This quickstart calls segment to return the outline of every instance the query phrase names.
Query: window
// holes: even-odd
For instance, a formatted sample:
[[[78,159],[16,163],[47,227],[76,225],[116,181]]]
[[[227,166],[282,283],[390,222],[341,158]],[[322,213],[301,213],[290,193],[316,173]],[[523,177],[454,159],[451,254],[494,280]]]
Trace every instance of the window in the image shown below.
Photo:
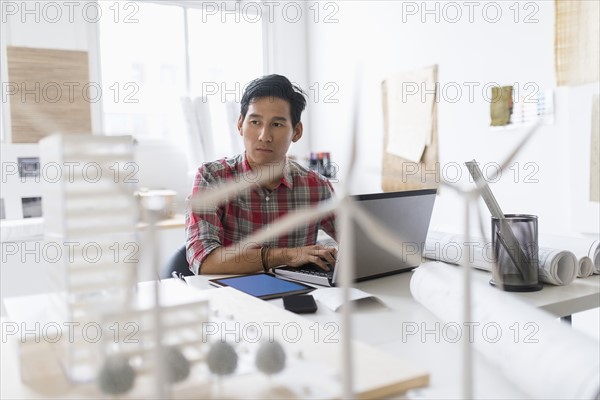
[[[214,145],[216,149],[231,149],[231,137],[228,133],[226,106],[226,101],[240,101],[245,84],[263,73],[262,25],[259,19],[252,17],[228,13],[207,15],[202,9],[189,9],[188,16],[190,55],[191,85],[191,93],[195,96],[204,96],[210,105]],[[222,152],[217,157],[224,156]]]
[[[168,137],[174,131],[184,129],[180,108],[180,98],[185,92],[185,58],[184,17],[182,8],[156,4],[140,3],[126,3],[137,5],[126,13],[122,10],[119,16],[115,10],[119,5],[113,2],[100,2],[103,14],[108,17],[100,19],[100,45],[104,122],[104,130],[106,134],[130,134],[135,136],[156,137]],[[161,72],[165,64],[173,68],[173,79],[166,85]]]
[[[213,92],[213,83],[218,85],[219,92],[217,98],[232,100],[238,95],[235,100],[239,101],[241,96],[241,87],[262,73],[263,69],[262,30],[262,23],[249,18],[241,18],[225,13],[221,15],[217,14],[208,16],[201,9],[189,9],[188,14],[189,37],[190,43],[190,61],[192,92],[197,93]]]
[[[163,3],[127,2],[128,7],[136,6],[126,13],[121,9],[120,20],[114,10],[115,2],[99,2],[105,15],[114,17],[100,19],[100,46],[104,123],[105,134],[129,134],[139,137],[168,137],[178,141],[185,140],[186,126],[181,104],[181,98],[188,95],[193,97],[205,96],[209,102],[214,135],[215,147],[230,149],[230,137],[227,133],[226,113],[224,101],[239,101],[245,84],[263,73],[263,36],[261,19],[232,15],[229,9],[207,14],[200,8],[192,8],[192,3],[184,2],[168,5]]]

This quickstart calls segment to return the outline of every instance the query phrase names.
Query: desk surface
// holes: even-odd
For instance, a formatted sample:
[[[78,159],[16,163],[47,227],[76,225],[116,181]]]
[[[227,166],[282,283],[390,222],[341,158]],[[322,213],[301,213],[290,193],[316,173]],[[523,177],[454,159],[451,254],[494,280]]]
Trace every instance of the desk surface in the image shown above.
[[[600,307],[600,275],[594,275],[587,278],[578,278],[572,284],[565,286],[556,286],[545,284],[543,290],[537,292],[519,293],[512,293],[517,297],[536,307],[551,313],[557,317],[561,317]],[[412,272],[381,279],[358,283],[356,287],[376,295],[385,295],[393,299],[398,296],[412,298],[409,288],[409,284]],[[488,284],[491,277],[489,272],[478,270],[473,270],[473,279],[478,282]]]
[[[415,323],[430,330],[439,321],[432,313],[413,299],[409,286],[413,271],[400,274],[358,283],[355,287],[377,297],[385,303],[387,308],[374,302],[362,304],[355,308],[353,314],[353,334],[354,338],[428,369],[430,373],[430,387],[410,392],[409,398],[461,398],[460,362],[462,350],[460,344],[441,341],[421,340],[418,335],[414,337],[403,337],[403,331],[407,323]],[[578,279],[568,286],[557,286],[545,285],[542,291],[530,293],[514,293],[515,296],[558,317],[600,307],[600,276],[596,275],[588,278]],[[483,357],[475,352],[475,368],[478,378],[474,383],[474,393],[479,397],[527,398],[527,396],[504,379]],[[307,318],[322,325],[328,323],[339,323],[340,314],[319,305],[318,313],[305,315]],[[199,289],[212,288],[207,281],[214,276],[195,276],[186,278],[189,284]],[[473,280],[488,284],[491,275],[486,271],[473,270]],[[284,307],[280,298],[268,302],[279,307]]]
[[[156,225],[157,229],[162,229],[185,228],[185,215],[181,214],[176,214],[171,218],[159,220]],[[137,224],[138,229],[144,229],[147,227],[147,223],[141,222]]]
[[[352,323],[353,337],[386,353],[407,361],[413,366],[428,370],[430,374],[430,385],[426,388],[411,391],[406,395],[410,398],[461,398],[461,343],[452,343],[442,340],[423,340],[417,335],[407,337],[403,331],[407,323],[417,324],[424,329],[430,329],[440,322],[436,317],[413,299],[409,288],[412,271],[401,274],[359,283],[355,287],[376,296],[385,303],[385,307],[375,302],[360,304],[354,309]],[[515,296],[558,317],[594,308],[600,306],[600,276],[595,276],[578,280],[566,287],[545,286],[542,291],[531,293],[514,293]],[[481,356],[476,352],[474,356],[474,369],[478,375],[474,382],[474,394],[478,397],[526,398],[527,396],[504,378]],[[340,315],[320,305],[318,312],[307,316],[308,321],[324,326],[329,323],[339,327]],[[204,290],[212,287],[207,282],[213,276],[196,276],[186,278],[190,286]],[[473,279],[487,284],[491,274],[486,272],[473,270]],[[3,368],[2,378],[18,379],[16,371],[6,376],[7,368]],[[268,302],[276,307],[283,307],[281,299],[276,299]]]
[[[536,307],[546,311],[558,317],[563,317],[576,313],[600,307],[600,275],[594,275],[587,278],[578,278],[572,284],[565,286],[556,286],[545,284],[543,290],[537,292],[521,293],[511,293],[515,296]],[[382,278],[356,283],[355,287],[378,297],[382,300],[391,308],[396,309],[407,305],[414,306],[419,305],[413,300],[409,286],[413,273],[411,271]],[[207,281],[218,276],[195,276],[186,278],[192,286],[202,289],[212,288]],[[481,283],[487,284],[492,276],[489,272],[474,269],[472,275],[474,280]],[[271,301],[282,306],[281,299]]]
[[[239,372],[227,378],[224,388],[215,391],[205,366],[196,366],[195,378],[172,387],[174,398],[206,398],[217,394],[217,398],[339,398],[341,391],[339,368],[341,346],[339,330],[324,329],[313,322],[231,288],[199,291],[172,279],[161,282],[161,303],[165,308],[171,306],[181,310],[184,305],[203,307],[198,301],[208,301],[206,310],[199,313],[205,316],[210,315],[211,333],[203,332],[210,339],[227,338],[237,349],[240,359]],[[96,397],[100,395],[92,382],[71,386],[59,369],[51,345],[53,339],[31,340],[21,346],[20,351],[26,366],[21,365],[21,369],[28,376],[27,385],[23,385],[19,376],[17,343],[21,337],[18,333],[2,344],[2,398],[81,398]],[[376,348],[355,341],[352,345],[355,360],[362,360],[355,365],[354,389],[365,397],[373,398],[384,397],[427,384],[428,376],[426,370]],[[59,324],[63,321],[47,307],[47,294],[6,299],[11,325],[32,327],[36,324]],[[259,345],[257,339],[262,335],[275,338],[284,346],[287,356],[286,369],[268,380],[249,364],[249,356]],[[140,374],[134,388],[125,398],[144,398],[152,394],[151,375]],[[145,309],[152,304],[154,282],[146,282],[138,285],[136,310]],[[134,343],[144,342],[143,329],[133,334]],[[193,338],[189,331],[177,337],[188,345]],[[131,313],[124,320],[144,324]],[[166,325],[175,323],[173,319],[167,319]],[[115,337],[107,333],[110,341],[116,341]],[[199,327],[199,320],[193,326]],[[188,309],[185,316],[187,325]]]

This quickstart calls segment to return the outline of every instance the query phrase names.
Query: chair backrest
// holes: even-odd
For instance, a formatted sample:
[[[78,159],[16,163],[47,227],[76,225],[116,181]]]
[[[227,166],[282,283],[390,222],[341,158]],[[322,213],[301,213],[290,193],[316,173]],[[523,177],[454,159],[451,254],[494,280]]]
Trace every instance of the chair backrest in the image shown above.
[[[169,260],[162,270],[160,275],[161,279],[167,279],[172,277],[172,273],[175,272],[179,277],[179,274],[186,276],[191,276],[195,274],[189,269],[189,264],[186,257],[186,246],[185,244],[178,248],[177,250]]]

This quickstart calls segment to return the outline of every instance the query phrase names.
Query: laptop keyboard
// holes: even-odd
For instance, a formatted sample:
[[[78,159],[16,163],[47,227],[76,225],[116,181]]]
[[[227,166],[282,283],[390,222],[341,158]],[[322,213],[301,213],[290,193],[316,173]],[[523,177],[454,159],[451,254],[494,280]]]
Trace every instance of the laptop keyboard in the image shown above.
[[[295,271],[307,274],[326,277],[332,277],[333,275],[333,270],[332,266],[328,264],[328,265],[330,269],[329,271],[325,271],[315,264],[310,263],[312,264],[307,264],[301,267],[295,268],[293,268],[287,267],[291,270],[295,270]]]

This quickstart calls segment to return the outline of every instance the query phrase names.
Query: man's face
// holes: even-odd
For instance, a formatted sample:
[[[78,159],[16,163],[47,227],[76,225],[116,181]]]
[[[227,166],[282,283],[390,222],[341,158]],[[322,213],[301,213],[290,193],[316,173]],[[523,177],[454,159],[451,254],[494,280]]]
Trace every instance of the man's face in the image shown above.
[[[261,97],[253,100],[249,105],[245,119],[240,115],[238,122],[238,130],[243,137],[247,158],[251,165],[262,165],[274,163],[279,163],[284,160],[291,143],[299,140],[302,135],[302,125],[300,121],[294,129],[292,125],[289,101],[274,97]]]

